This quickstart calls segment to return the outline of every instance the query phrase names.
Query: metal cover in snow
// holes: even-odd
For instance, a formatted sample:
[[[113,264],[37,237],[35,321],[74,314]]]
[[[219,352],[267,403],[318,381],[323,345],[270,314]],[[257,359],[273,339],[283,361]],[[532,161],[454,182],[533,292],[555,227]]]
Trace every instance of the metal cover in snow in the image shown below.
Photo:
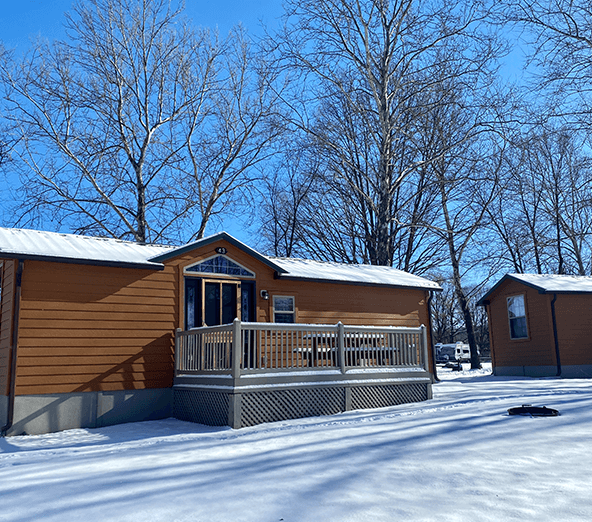
[[[559,411],[545,406],[534,406],[527,404],[521,406],[508,409],[509,415],[537,416],[559,416]]]

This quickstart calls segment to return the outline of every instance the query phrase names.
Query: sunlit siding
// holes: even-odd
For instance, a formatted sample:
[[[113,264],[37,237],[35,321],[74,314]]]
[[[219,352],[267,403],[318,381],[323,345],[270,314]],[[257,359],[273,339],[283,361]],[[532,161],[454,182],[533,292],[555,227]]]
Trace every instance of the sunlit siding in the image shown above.
[[[17,394],[38,394],[168,387],[172,385],[173,369],[173,337],[178,311],[175,270],[171,268],[161,271],[93,266],[35,261],[26,261],[22,279],[22,293],[19,334]]]
[[[499,287],[489,299],[491,303],[489,309],[492,336],[493,340],[492,347],[495,366],[503,367],[528,366],[547,366],[556,364],[550,300],[550,295],[541,294],[535,289],[514,281],[506,281]],[[528,334],[528,339],[511,340],[510,335],[507,307],[507,297],[521,294],[525,295],[525,300]]]
[[[592,365],[592,324],[591,317],[592,294],[558,294],[555,306],[556,312],[558,334],[562,366],[577,365]]]
[[[427,291],[373,286],[276,279],[273,269],[229,242],[221,240],[167,260],[163,271],[26,260],[23,274],[17,380],[17,395],[141,389],[171,387],[173,382],[174,346],[174,330],[184,324],[184,267],[215,255],[217,246],[226,248],[226,255],[256,275],[256,316],[258,321],[272,321],[273,295],[295,296],[296,322],[363,325],[417,326],[428,323]],[[260,290],[267,290],[270,297],[267,301],[260,296]],[[223,279],[223,276],[211,274],[210,279]]]

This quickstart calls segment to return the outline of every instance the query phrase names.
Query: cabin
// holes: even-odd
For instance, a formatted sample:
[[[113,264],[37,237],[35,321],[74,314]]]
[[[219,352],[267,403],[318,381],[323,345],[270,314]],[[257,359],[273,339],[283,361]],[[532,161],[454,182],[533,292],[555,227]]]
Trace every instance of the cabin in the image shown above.
[[[592,303],[592,277],[582,276],[531,274],[506,274],[478,301],[478,305],[485,306],[489,321],[493,374],[501,376],[515,375],[538,377],[549,376],[574,377],[592,377],[592,324],[590,311]]]
[[[100,427],[118,423],[174,417],[199,423],[237,428],[279,420],[337,413],[348,410],[379,407],[430,399],[433,365],[429,324],[429,303],[437,283],[388,267],[358,266],[265,256],[224,232],[181,246],[163,246],[40,231],[0,228],[0,428],[4,435],[33,434],[82,427]]]

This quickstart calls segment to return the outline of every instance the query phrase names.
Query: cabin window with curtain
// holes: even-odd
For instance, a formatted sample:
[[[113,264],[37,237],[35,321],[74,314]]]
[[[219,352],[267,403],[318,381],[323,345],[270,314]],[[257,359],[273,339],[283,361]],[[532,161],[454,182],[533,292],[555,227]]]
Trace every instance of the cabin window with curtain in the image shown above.
[[[274,317],[273,321],[276,323],[295,323],[295,298],[292,296],[273,296],[273,307]]]
[[[519,295],[515,296],[507,297],[507,304],[510,332],[511,339],[524,339],[528,338],[527,322],[526,317],[524,295]]]

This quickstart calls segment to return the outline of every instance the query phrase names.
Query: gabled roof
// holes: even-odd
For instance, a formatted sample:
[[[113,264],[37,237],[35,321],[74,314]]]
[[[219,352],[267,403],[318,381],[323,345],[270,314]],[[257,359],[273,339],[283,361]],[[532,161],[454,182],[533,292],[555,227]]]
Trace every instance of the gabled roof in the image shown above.
[[[436,282],[389,267],[366,265],[353,265],[288,258],[276,258],[263,255],[224,232],[213,235],[182,246],[170,246],[150,245],[113,239],[22,229],[0,228],[0,258],[34,259],[60,262],[135,268],[147,268],[159,270],[164,268],[164,261],[218,241],[223,240],[238,248],[271,268],[279,279],[303,280],[336,283],[385,286],[440,291],[440,287]]]
[[[204,238],[195,241],[179,247],[175,247],[168,250],[151,258],[150,261],[155,262],[162,262],[200,247],[205,246],[220,240],[224,240],[243,251],[252,257],[260,261],[274,270],[279,273],[286,272],[282,267],[273,262],[273,260],[261,254],[225,232],[221,232],[214,235]]]
[[[545,274],[519,274],[511,273],[504,276],[478,301],[477,305],[484,305],[492,293],[503,283],[508,280],[511,280],[519,282],[537,290],[542,294],[551,293],[572,294],[592,293],[592,277],[588,276],[561,275]]]
[[[278,279],[303,280],[312,280],[322,282],[343,282],[353,284],[374,285],[441,291],[441,287],[436,283],[432,281],[391,267],[370,265],[352,265],[330,262],[324,262],[291,258],[269,258],[285,269],[285,273],[280,275]]]

